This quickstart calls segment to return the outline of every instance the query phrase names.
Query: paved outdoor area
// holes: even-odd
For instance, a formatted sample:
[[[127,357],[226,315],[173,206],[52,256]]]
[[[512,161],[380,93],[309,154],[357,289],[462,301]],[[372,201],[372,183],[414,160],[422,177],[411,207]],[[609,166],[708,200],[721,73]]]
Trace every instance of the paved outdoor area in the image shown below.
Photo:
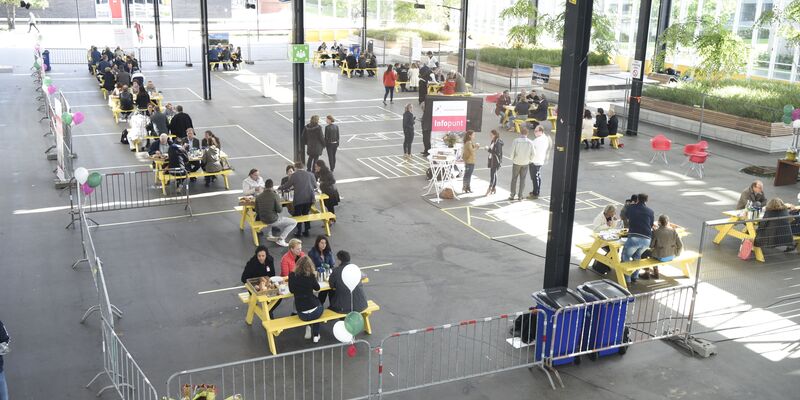
[[[306,113],[339,118],[342,137],[335,173],[342,199],[330,240],[334,250],[347,249],[370,279],[364,290],[382,308],[372,316],[373,335],[360,337],[374,344],[394,332],[523,310],[532,305],[530,294],[542,287],[550,185],[562,172],[543,167],[544,195],[535,201],[507,202],[511,160],[504,160],[496,195],[483,198],[488,182],[485,151],[480,149],[472,194],[437,204],[424,195],[426,161],[417,154],[423,149],[419,129],[412,162],[403,163],[401,115],[406,103],[417,104],[415,93],[397,93],[393,104],[382,104],[383,87],[377,78],[340,79],[337,96],[322,94],[319,71],[307,66]],[[235,72],[215,72],[212,79],[213,101],[203,101],[199,65],[188,69],[181,64],[145,65],[144,74],[163,92],[165,101],[183,105],[198,132],[209,129],[219,137],[235,171],[228,191],[219,180],[208,189],[199,181],[191,187],[193,217],[187,217],[181,205],[91,214],[100,226],[91,230],[105,270],[111,301],[125,313],[115,326],[122,340],[161,394],[168,376],[179,370],[269,355],[263,329],[244,324],[245,309],[233,291],[198,293],[237,286],[242,269],[253,250],[250,233],[238,230],[239,214],[233,210],[247,170],[258,167],[264,177],[279,180],[292,156],[290,64],[264,61]],[[523,369],[406,393],[395,398],[484,398],[715,399],[786,399],[796,397],[800,335],[796,303],[800,256],[773,251],[764,264],[736,259],[739,242],[728,240],[706,253],[707,281],[700,286],[696,332],[718,344],[718,354],[708,359],[695,358],[668,343],[656,342],[633,346],[626,355],[559,368],[567,388],[552,391],[542,371]],[[90,274],[84,266],[73,272],[69,265],[80,256],[80,232],[64,228],[69,222],[69,193],[52,188],[52,164],[42,155],[48,144],[29,72],[30,50],[1,50],[3,62],[15,65],[13,74],[0,74],[0,140],[5,143],[2,162],[7,181],[0,200],[0,212],[6,215],[1,243],[0,316],[14,338],[14,352],[4,359],[11,399],[90,398],[95,395],[83,386],[102,368],[97,314],[78,324],[84,310],[97,302]],[[688,177],[679,148],[697,138],[641,125],[642,135],[623,138],[624,148],[582,151],[576,211],[575,239],[588,238],[588,225],[606,204],[620,204],[633,193],[649,192],[651,208],[692,232],[684,241],[687,249],[699,249],[702,221],[723,218],[722,212],[733,209],[739,194],[754,178],[738,171],[749,165],[774,165],[776,157],[712,141],[704,178]],[[82,65],[55,65],[51,75],[74,109],[86,113],[86,122],[74,128],[75,166],[106,172],[148,169],[149,163],[118,142],[124,123],[116,125],[95,81]],[[656,133],[666,133],[675,141],[668,165],[650,164],[649,138]],[[284,332],[276,339],[281,353],[310,347],[301,328]],[[779,322],[779,336],[741,329],[753,309],[769,313],[755,324]],[[634,292],[689,282],[678,270],[664,269],[664,280],[633,285]],[[265,99],[259,92],[259,76],[276,72],[284,97]],[[484,103],[483,128],[476,141],[487,145],[490,130],[498,127],[493,104]],[[577,269],[582,256],[575,250],[569,286],[598,278],[597,273]],[[774,187],[766,181],[765,194],[795,202],[798,186]],[[329,324],[323,325],[321,345],[336,343]],[[278,260],[284,250],[270,243],[270,253]],[[291,304],[285,301],[276,313],[289,315]],[[507,152],[515,134],[503,132]],[[311,235],[325,233],[319,223],[314,223]],[[313,238],[303,240],[308,250]]]

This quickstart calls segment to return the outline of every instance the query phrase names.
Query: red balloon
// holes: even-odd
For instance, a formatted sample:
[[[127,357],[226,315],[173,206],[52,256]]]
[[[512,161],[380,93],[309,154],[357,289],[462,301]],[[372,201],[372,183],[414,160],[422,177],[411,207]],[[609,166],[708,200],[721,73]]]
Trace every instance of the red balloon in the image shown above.
[[[348,357],[352,358],[356,356],[357,352],[356,346],[351,344],[348,348],[347,351],[347,353]]]

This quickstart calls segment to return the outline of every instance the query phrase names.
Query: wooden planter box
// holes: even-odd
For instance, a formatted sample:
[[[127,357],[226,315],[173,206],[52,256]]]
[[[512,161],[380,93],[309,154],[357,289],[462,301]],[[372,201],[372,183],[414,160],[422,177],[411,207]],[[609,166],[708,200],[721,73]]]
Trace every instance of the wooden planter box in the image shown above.
[[[701,113],[704,124],[714,125],[768,137],[785,136],[792,134],[791,127],[787,126],[782,123],[773,123],[740,117],[720,112],[708,110],[703,111],[699,108],[679,104],[647,97],[641,97],[641,108],[650,110],[665,114],[697,121],[701,121]]]

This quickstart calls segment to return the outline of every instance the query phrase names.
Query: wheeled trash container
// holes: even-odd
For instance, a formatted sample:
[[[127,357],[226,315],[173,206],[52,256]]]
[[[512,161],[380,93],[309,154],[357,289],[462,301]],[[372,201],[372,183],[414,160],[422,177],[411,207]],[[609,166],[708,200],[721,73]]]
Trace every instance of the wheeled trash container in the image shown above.
[[[544,349],[544,357],[558,357],[570,354],[576,351],[582,336],[586,311],[584,307],[564,308],[585,303],[583,297],[577,292],[564,287],[546,289],[533,293],[532,296],[536,303],[536,308],[544,311],[546,318],[538,318],[537,323],[537,332],[542,332],[537,337],[536,361],[540,360],[542,356],[540,349]],[[580,362],[578,357],[566,357],[553,361],[552,365],[560,365],[572,362]]]
[[[630,292],[614,281],[605,279],[587,282],[577,287],[577,292],[589,303],[597,301],[604,301],[606,302],[587,306],[586,327],[584,331],[583,346],[584,350],[599,350],[590,355],[590,359],[613,354],[624,354],[628,346],[615,347],[628,341],[628,330],[625,325],[628,306],[634,301]]]

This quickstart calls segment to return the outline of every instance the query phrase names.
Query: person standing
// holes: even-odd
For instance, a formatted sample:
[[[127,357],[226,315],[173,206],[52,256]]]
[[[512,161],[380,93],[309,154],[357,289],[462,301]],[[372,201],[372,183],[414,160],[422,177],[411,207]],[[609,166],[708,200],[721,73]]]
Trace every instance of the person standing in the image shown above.
[[[261,221],[269,225],[274,229],[277,229],[279,232],[277,237],[271,235],[267,237],[267,240],[274,241],[281,247],[288,247],[286,239],[291,231],[297,226],[297,222],[291,218],[281,216],[282,209],[280,195],[273,190],[273,183],[272,179],[267,179],[264,184],[264,190],[257,196],[255,201],[256,205],[257,220]]]
[[[390,63],[383,75],[383,84],[385,91],[383,100],[383,104],[386,105],[386,99],[388,95],[390,98],[390,103],[393,103],[393,95],[397,79],[397,75],[393,68]]]
[[[325,139],[322,128],[319,124],[319,116],[316,115],[311,116],[309,124],[305,126],[303,134],[303,141],[306,146],[307,156],[308,154],[307,165],[308,171],[310,171],[314,164],[319,158],[322,153],[322,151],[326,146]]]
[[[533,185],[533,190],[529,195],[528,199],[538,199],[541,188],[541,169],[547,160],[550,147],[550,140],[548,136],[544,134],[544,128],[539,124],[534,130],[534,135],[535,137],[533,141],[534,151],[534,155],[532,161],[529,165],[530,173]]]
[[[411,160],[411,149],[414,137],[414,129],[415,117],[412,112],[413,110],[413,105],[410,103],[406,105],[402,123],[404,136],[403,148],[404,158],[406,160]]]
[[[1,320],[0,323],[0,400],[8,400],[9,398],[7,386],[5,377],[4,372],[4,366],[3,355],[7,354],[9,351],[10,338]]]
[[[335,124],[335,118],[331,115],[327,115],[326,120],[327,124],[324,133],[325,145],[331,171],[334,171],[336,163],[336,154],[338,147],[340,138],[338,125]]]
[[[428,83],[431,77],[432,70],[424,63],[419,69],[418,78],[418,98],[419,104],[423,104],[425,102],[427,95],[427,90]]]
[[[335,214],[335,206],[340,202],[340,196],[337,188],[336,187],[336,181],[332,172],[325,164],[323,160],[318,160],[315,165],[314,169],[315,175],[318,178],[320,191],[328,196],[328,199],[325,199],[323,203],[327,211]],[[335,224],[335,218],[330,222]]]
[[[475,151],[479,148],[479,144],[474,141],[474,131],[470,130],[467,130],[464,137],[462,158],[464,162],[465,168],[463,179],[463,183],[462,192],[467,193],[472,193],[471,188],[471,177],[474,171],[475,165]]]
[[[37,20],[35,15],[33,12],[29,12],[29,28],[28,32],[29,34],[31,32],[31,28],[36,29],[37,33],[41,33],[37,26]]]
[[[279,190],[283,191],[294,190],[293,199],[293,216],[297,216],[308,215],[311,207],[315,200],[315,191],[317,187],[316,179],[314,175],[306,169],[301,161],[296,164],[296,171],[290,175],[286,183],[280,186]],[[294,235],[298,237],[302,235],[308,237],[310,228],[310,222],[305,222],[302,224],[297,223],[297,230]]]
[[[169,130],[171,134],[176,136],[178,139],[182,139],[186,137],[186,133],[188,128],[193,128],[192,120],[190,116],[183,112],[183,108],[180,104],[175,107],[176,113],[172,118],[169,123]]]
[[[490,170],[490,180],[489,187],[487,190],[486,196],[496,193],[497,173],[502,164],[503,152],[503,142],[500,138],[497,130],[493,129],[491,132],[491,141],[487,149],[489,153],[488,163],[488,167]]]
[[[626,217],[628,220],[628,237],[622,250],[622,262],[641,259],[642,253],[650,247],[652,235],[652,229],[654,222],[654,212],[646,204],[648,200],[648,195],[642,193],[637,195],[638,202],[629,206],[626,210]],[[638,270],[629,275],[625,276],[626,282],[635,282],[639,276]]]
[[[508,200],[513,201],[518,193],[518,199],[522,200],[525,185],[526,175],[534,156],[534,144],[528,137],[528,129],[522,126],[520,135],[512,143],[511,157],[513,162],[512,169],[512,177],[510,191],[510,196]],[[519,187],[517,192],[515,192],[517,183],[519,178]]]

